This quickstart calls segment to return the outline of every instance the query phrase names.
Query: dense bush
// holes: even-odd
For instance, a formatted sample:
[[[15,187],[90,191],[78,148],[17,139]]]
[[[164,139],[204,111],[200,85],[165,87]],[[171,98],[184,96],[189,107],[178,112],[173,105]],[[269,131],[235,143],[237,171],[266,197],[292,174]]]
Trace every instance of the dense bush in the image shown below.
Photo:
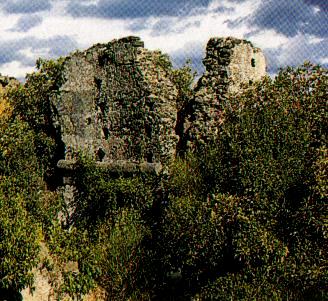
[[[39,108],[32,100],[29,104],[25,103],[28,94],[31,90],[20,85],[14,85],[3,91],[1,96],[0,137],[0,289],[20,290],[26,287],[33,288],[33,276],[32,269],[38,266],[40,260],[39,256],[40,246],[43,235],[43,228],[51,224],[60,209],[60,200],[57,195],[46,190],[46,184],[43,177],[49,165],[48,157],[44,151],[46,145],[50,145],[46,134],[38,130],[36,125],[39,120],[31,122],[32,116],[36,116]]]
[[[163,269],[169,274],[179,273],[179,283],[172,293],[187,297],[198,293],[199,298],[207,300],[298,300],[312,296],[327,296],[324,291],[327,280],[327,270],[324,263],[327,259],[325,248],[327,240],[326,174],[324,170],[326,165],[327,99],[327,70],[307,64],[297,69],[288,68],[281,71],[275,80],[268,78],[247,88],[243,93],[229,98],[221,104],[224,120],[215,145],[199,148],[197,154],[187,157],[184,163],[179,160],[168,181],[169,205],[165,210],[161,232],[163,238],[159,243],[160,256],[165,260]]]
[[[50,118],[52,111],[50,99],[56,97],[61,81],[62,61],[38,61],[39,71],[28,76],[26,84],[8,92],[9,112],[0,122],[0,288],[21,289],[33,285],[32,269],[38,264],[40,245],[47,249],[48,257],[43,259],[43,265],[51,276],[58,298],[67,294],[78,299],[98,285],[106,290],[108,300],[308,300],[327,300],[327,205],[327,93],[328,82],[326,69],[308,64],[295,69],[289,68],[282,70],[274,80],[266,78],[245,88],[241,93],[227,97],[220,105],[224,122],[220,125],[218,136],[212,145],[200,146],[192,153],[186,154],[165,168],[160,176],[147,176],[137,173],[128,176],[99,168],[91,161],[81,156],[76,162],[74,179],[77,189],[73,204],[64,204],[55,191],[49,191],[49,184],[56,175],[55,164],[62,151],[58,136]],[[190,69],[187,65],[171,75],[180,92],[179,107],[182,111],[192,94]]]
[[[0,289],[9,289],[19,290],[27,286],[32,287],[33,283],[33,275],[30,270],[38,264],[39,235],[41,231],[40,223],[36,220],[33,220],[33,215],[29,214],[31,209],[38,205],[40,198],[40,194],[38,194],[42,180],[38,172],[38,161],[34,152],[34,138],[33,133],[25,123],[18,119],[2,116],[0,123],[0,236]]]
[[[41,228],[33,220],[24,206],[26,202],[24,194],[12,194],[7,192],[12,184],[10,180],[2,178],[0,190],[0,235],[1,239],[0,244],[0,288],[20,290],[28,286],[33,288],[33,279],[32,268],[36,266],[38,262],[39,240],[38,234]]]
[[[38,71],[27,75],[25,84],[8,91],[8,99],[13,110],[12,114],[18,117],[23,121],[27,123],[30,128],[34,133],[35,146],[34,150],[43,169],[44,176],[49,188],[56,187],[58,175],[56,173],[56,166],[57,162],[64,153],[63,144],[57,130],[52,123],[52,117],[54,113],[54,109],[51,102],[52,99],[57,97],[59,92],[59,88],[62,84],[63,80],[61,71],[62,71],[64,59],[61,58],[55,61],[49,60],[50,61],[39,59],[36,63],[36,67]]]

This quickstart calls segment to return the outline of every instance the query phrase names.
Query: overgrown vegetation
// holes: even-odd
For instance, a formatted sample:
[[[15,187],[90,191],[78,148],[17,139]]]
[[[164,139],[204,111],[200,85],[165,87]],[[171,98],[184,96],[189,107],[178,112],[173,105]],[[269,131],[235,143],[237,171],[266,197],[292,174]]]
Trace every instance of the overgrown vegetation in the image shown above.
[[[327,300],[327,183],[327,97],[328,85],[327,70],[310,64],[295,68],[285,68],[274,80],[266,78],[245,88],[242,93],[229,97],[221,106],[224,118],[215,144],[200,147],[173,162],[163,173],[157,176],[134,175],[128,178],[119,174],[114,176],[107,171],[96,167],[88,158],[80,157],[75,168],[77,191],[73,212],[69,212],[59,195],[45,184],[54,177],[58,143],[55,131],[49,119],[51,111],[50,98],[56,96],[61,81],[60,72],[63,62],[40,62],[39,71],[29,76],[25,85],[7,92],[10,106],[0,120],[0,288],[12,288],[17,290],[33,286],[32,269],[40,264],[51,274],[58,298],[67,294],[78,298],[96,287],[104,288],[109,300]],[[190,97],[192,77],[188,65],[173,74],[181,94],[181,105]],[[50,254],[46,259],[39,256],[40,245],[45,246]]]

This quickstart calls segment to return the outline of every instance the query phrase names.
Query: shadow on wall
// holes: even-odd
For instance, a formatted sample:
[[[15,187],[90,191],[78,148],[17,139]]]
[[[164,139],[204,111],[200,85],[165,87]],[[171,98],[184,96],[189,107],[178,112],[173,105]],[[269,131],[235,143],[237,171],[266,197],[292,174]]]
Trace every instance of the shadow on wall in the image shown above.
[[[0,289],[0,301],[23,301],[22,295],[18,292],[10,289]]]

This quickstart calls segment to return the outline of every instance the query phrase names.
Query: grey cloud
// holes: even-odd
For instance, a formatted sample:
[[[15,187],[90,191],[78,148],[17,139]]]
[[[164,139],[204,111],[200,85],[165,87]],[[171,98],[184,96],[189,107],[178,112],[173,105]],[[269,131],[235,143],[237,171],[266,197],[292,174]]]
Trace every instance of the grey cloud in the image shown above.
[[[279,48],[264,49],[267,60],[268,72],[272,74],[277,73],[278,69],[287,65],[294,66],[302,64],[305,60],[309,60],[314,63],[319,63],[323,57],[328,57],[328,2],[321,0],[263,0],[259,8],[250,16],[232,21],[227,21],[229,27],[238,27],[245,24],[254,29],[244,36],[249,39],[255,34],[260,32],[264,29],[272,29],[279,33],[283,34],[289,38],[287,44]],[[309,40],[310,35],[322,39],[320,43],[314,43]]]
[[[43,48],[49,48],[50,50],[48,58],[55,58],[67,54],[71,51],[77,48],[77,44],[75,40],[67,36],[57,36],[47,39],[38,39],[33,37],[20,39],[15,41],[8,41],[0,42],[0,65],[14,61],[18,61],[27,66],[31,66],[31,67],[35,65],[35,59],[29,57],[20,52],[25,49],[31,48],[32,52],[38,49]]]
[[[238,18],[234,20],[229,20],[229,19],[224,22],[224,24],[227,24],[228,28],[235,28],[240,26],[248,22],[249,21],[249,17],[242,17]]]
[[[230,7],[228,7],[222,6],[217,8],[213,11],[216,13],[231,13],[235,11],[235,9]]]
[[[290,40],[288,44],[283,47],[277,48],[265,49],[264,52],[266,59],[268,67],[268,71],[271,75],[277,73],[280,68],[287,66],[296,66],[300,65],[304,63],[304,61],[309,61],[313,63],[320,63],[321,59],[328,56],[328,41],[324,40],[316,43],[309,42],[303,35],[298,37]],[[326,63],[325,67],[328,67]]]
[[[35,15],[25,15],[21,17],[16,24],[11,30],[11,31],[26,32],[30,30],[32,28],[42,23],[42,17]]]
[[[151,23],[146,19],[143,19],[143,20],[141,23],[140,20],[132,22],[128,27],[130,30],[138,32],[139,31],[148,29],[152,27]]]
[[[190,42],[192,43],[187,43],[183,48],[176,51],[170,54],[171,59],[174,67],[177,68],[182,67],[185,63],[187,59],[191,59],[191,66],[193,70],[197,72],[197,77],[200,77],[204,72],[205,71],[204,66],[202,63],[202,59],[204,58],[205,54],[205,47],[207,46],[202,44],[204,43],[196,42]]]
[[[19,0],[9,1],[9,0],[4,2],[3,6],[3,10],[7,13],[24,13],[28,14],[29,13],[33,13],[41,11],[48,10],[51,8],[51,4],[50,0]]]
[[[310,34],[321,36],[328,36],[327,26],[328,28],[328,14],[327,9],[321,9],[317,12],[315,12],[314,5],[320,2],[317,0],[288,0],[290,1],[282,0],[270,0],[268,1],[263,1],[260,7],[251,18],[251,24],[259,26],[261,28],[265,28],[274,29],[281,33],[282,33],[289,37],[293,37],[299,33]],[[321,4],[319,8],[326,7],[325,4]]]
[[[162,19],[153,25],[151,35],[154,36],[163,35],[171,33],[182,33],[188,29],[192,27],[199,27],[200,25],[200,21],[189,22],[187,23],[177,24],[173,21],[168,19]]]
[[[153,25],[152,30],[152,35],[160,35],[165,34],[171,32],[172,32],[172,28],[173,28],[175,24],[176,23],[171,20],[165,19],[161,19]]]
[[[40,42],[41,46],[43,43],[44,47],[48,47],[50,48],[50,52],[49,54],[51,58],[55,57],[56,58],[60,56],[64,56],[68,54],[70,52],[78,48],[78,44],[77,44],[76,40],[68,36],[55,36],[57,37],[50,38]]]
[[[293,37],[300,33],[314,35],[322,37],[327,37],[328,33],[327,29],[328,25],[328,2],[325,0],[262,0],[261,5],[252,15],[232,21],[228,19],[226,22],[229,28],[236,28],[244,24],[248,24],[251,28],[255,26],[260,30],[264,28],[267,29],[273,29],[289,37]],[[245,0],[229,0],[235,2],[242,2]],[[315,9],[319,7],[319,11]]]
[[[173,19],[169,17],[162,17],[156,23],[150,22],[148,18],[143,18],[142,21],[138,20],[131,23],[127,28],[135,32],[146,30],[151,30],[150,35],[153,36],[163,35],[171,33],[182,33],[191,27],[199,27],[201,23],[201,19],[190,22],[180,22]]]
[[[160,0],[156,1],[152,0],[141,0],[137,1],[131,0],[100,0],[98,4],[88,5],[82,1],[72,0],[67,7],[67,12],[75,17],[94,16],[108,18],[139,18],[153,16],[179,16],[188,15],[192,9],[199,8],[206,8],[212,0],[172,0],[168,1],[164,0]]]

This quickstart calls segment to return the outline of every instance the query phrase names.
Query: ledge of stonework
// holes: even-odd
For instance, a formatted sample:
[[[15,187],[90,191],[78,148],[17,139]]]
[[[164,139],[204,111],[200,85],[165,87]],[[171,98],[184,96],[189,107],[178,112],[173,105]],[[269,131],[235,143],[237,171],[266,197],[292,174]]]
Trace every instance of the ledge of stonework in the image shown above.
[[[119,161],[111,162],[95,162],[95,167],[104,169],[108,170],[108,172],[116,174],[119,173],[128,174],[140,172],[144,173],[153,174],[159,174],[162,169],[162,163],[155,163],[143,162],[139,163],[122,160]],[[73,172],[77,166],[77,162],[74,160],[59,160],[57,164],[58,168],[67,172]]]

